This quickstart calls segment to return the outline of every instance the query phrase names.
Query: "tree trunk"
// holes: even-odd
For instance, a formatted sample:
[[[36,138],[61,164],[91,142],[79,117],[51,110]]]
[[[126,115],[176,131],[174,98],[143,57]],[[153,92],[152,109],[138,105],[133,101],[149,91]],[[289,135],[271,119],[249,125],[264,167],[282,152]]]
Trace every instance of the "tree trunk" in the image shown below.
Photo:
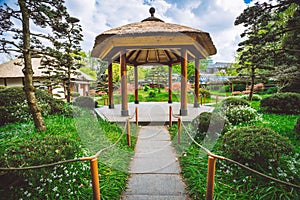
[[[251,83],[249,97],[249,101],[252,101],[253,94],[254,90],[255,78],[255,68],[253,65],[251,68],[251,76],[250,74],[251,78]]]
[[[33,72],[31,60],[30,41],[29,15],[30,15],[28,10],[26,7],[25,1],[21,0],[18,0],[20,7],[22,15],[23,38],[23,48],[24,66],[23,70],[24,76],[24,89],[29,109],[32,115],[36,129],[39,131],[44,131],[46,130],[46,126],[42,117],[41,111],[38,105],[38,103],[36,99],[34,91],[35,89],[33,85]]]

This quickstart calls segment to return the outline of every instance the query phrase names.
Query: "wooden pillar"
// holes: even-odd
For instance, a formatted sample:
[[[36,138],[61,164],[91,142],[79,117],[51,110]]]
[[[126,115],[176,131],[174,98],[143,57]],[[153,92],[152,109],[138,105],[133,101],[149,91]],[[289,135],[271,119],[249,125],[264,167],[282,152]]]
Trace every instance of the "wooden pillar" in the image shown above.
[[[186,116],[188,115],[187,106],[187,49],[183,48],[182,50],[181,48],[181,102],[180,115],[182,116]]]
[[[113,79],[112,64],[112,60],[110,60],[108,64],[108,91],[109,105],[109,109],[114,109],[114,105],[113,92]]]
[[[135,104],[139,104],[138,95],[138,66],[136,65],[134,65],[134,79],[135,93]]]
[[[127,116],[129,115],[128,108],[127,89],[127,77],[126,72],[127,74],[126,63],[126,56],[125,51],[120,51],[120,56],[121,80],[121,95],[122,99],[121,108],[121,116]]]
[[[168,103],[172,103],[172,64],[169,64],[169,74],[168,72],[169,76],[169,83],[168,98]]]
[[[195,58],[195,84],[194,82],[195,87],[194,106],[195,108],[199,107],[199,92],[200,76],[200,65],[199,58]]]

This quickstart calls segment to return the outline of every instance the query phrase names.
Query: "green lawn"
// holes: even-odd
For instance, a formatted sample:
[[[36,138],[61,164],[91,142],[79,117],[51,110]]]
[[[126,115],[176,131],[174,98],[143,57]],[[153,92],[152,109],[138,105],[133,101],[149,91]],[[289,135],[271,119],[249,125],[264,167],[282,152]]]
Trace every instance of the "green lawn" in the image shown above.
[[[0,147],[1,167],[8,167],[8,162],[10,167],[20,167],[50,163],[56,160],[70,159],[93,155],[97,151],[114,143],[119,137],[124,129],[115,124],[112,124],[102,120],[93,118],[89,112],[78,113],[72,118],[68,118],[61,116],[46,117],[47,131],[39,134],[35,131],[33,123],[20,123],[12,124],[0,127]],[[91,178],[89,166],[89,161],[82,161],[41,169],[7,173],[1,172],[2,178],[5,177],[8,181],[2,179],[0,192],[1,198],[6,199],[92,199]],[[101,154],[98,160],[99,167],[101,194],[101,199],[119,199],[121,192],[125,189],[128,176],[128,168],[130,160],[133,155],[133,150],[136,139],[135,135],[136,131],[136,127],[132,124],[132,147],[127,147],[126,136],[125,134],[118,145]],[[8,180],[14,180],[15,184],[9,185],[4,183],[12,183]],[[17,164],[22,162],[22,166]]]
[[[284,199],[282,200],[291,199],[291,200],[300,198],[300,190],[283,185],[263,178],[248,171],[222,160],[217,160],[216,169],[214,199]],[[293,115],[282,115],[262,113],[262,120],[251,125],[270,128],[280,134],[289,138],[294,147],[293,150],[292,155],[282,155],[282,158],[288,158],[275,168],[263,169],[261,168],[257,170],[278,179],[300,185],[300,135],[295,133],[294,127],[299,116]],[[189,140],[187,135],[183,132],[182,137],[182,142],[180,145],[175,142],[178,140],[174,140],[174,145],[180,155],[180,164],[182,168],[182,175],[187,184],[188,190],[193,199],[204,199],[206,191],[207,157],[199,147],[194,144],[189,145],[191,141]],[[221,138],[214,144],[213,152],[219,155],[223,154],[221,150],[218,148]],[[174,137],[177,132],[176,125],[170,128],[171,135]],[[259,107],[259,102],[252,102],[251,105],[260,112]],[[247,126],[247,124],[239,125],[240,126]]]
[[[138,92],[138,98],[140,102],[168,102],[168,92],[161,89],[161,93],[155,88],[145,91],[140,89]],[[180,91],[173,91],[172,96],[172,101],[175,102],[180,102]],[[108,101],[107,98],[109,97],[105,96],[107,97],[101,97],[98,101],[97,99],[98,105],[107,105]],[[187,96],[187,102],[193,104],[194,102],[194,94],[190,91]],[[121,102],[121,95],[119,94],[114,94],[114,104],[120,104]],[[202,98],[202,102],[205,103],[213,103],[216,101],[215,98],[205,98],[205,101],[203,97]],[[128,102],[134,102],[135,96],[134,98],[134,94],[130,93],[128,95]],[[198,100],[201,101],[201,99]]]

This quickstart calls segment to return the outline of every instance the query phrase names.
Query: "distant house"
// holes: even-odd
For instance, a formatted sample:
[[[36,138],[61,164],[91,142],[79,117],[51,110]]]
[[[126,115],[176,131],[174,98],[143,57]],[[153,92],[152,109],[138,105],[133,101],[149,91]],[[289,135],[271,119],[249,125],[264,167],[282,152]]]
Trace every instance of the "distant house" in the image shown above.
[[[231,65],[232,65],[232,63],[222,62],[218,62],[214,63],[209,63],[206,69],[203,73],[211,74],[215,74],[214,73],[224,70],[225,72],[227,68]]]
[[[14,63],[22,63],[22,59],[15,59],[2,64],[0,64],[0,86],[14,87],[15,86],[23,86],[24,84],[24,75],[22,71],[24,67],[23,65],[17,65]],[[72,75],[71,86],[72,93],[73,92],[77,92],[82,96],[86,96],[88,92],[90,89],[90,85],[94,80],[89,76],[78,70],[78,74],[76,75]],[[33,76],[34,86],[38,87],[42,85],[38,82],[40,81],[41,82],[46,79],[42,69],[39,69],[40,65],[41,58],[32,58],[32,67],[34,72]],[[64,92],[64,88],[63,87],[59,87],[52,90],[51,90],[53,94],[58,94],[63,98],[65,97],[60,95],[65,93]]]

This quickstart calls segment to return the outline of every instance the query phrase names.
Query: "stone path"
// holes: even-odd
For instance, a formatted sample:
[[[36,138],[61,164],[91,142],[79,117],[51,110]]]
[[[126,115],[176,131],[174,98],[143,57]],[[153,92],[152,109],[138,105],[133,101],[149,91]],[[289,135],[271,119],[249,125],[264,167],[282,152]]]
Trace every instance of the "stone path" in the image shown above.
[[[140,129],[135,150],[135,154],[131,164],[130,170],[131,176],[128,182],[127,188],[121,199],[126,200],[182,200],[189,199],[186,193],[184,184],[180,176],[180,169],[174,148],[171,145],[170,136],[165,126],[145,126]]]

